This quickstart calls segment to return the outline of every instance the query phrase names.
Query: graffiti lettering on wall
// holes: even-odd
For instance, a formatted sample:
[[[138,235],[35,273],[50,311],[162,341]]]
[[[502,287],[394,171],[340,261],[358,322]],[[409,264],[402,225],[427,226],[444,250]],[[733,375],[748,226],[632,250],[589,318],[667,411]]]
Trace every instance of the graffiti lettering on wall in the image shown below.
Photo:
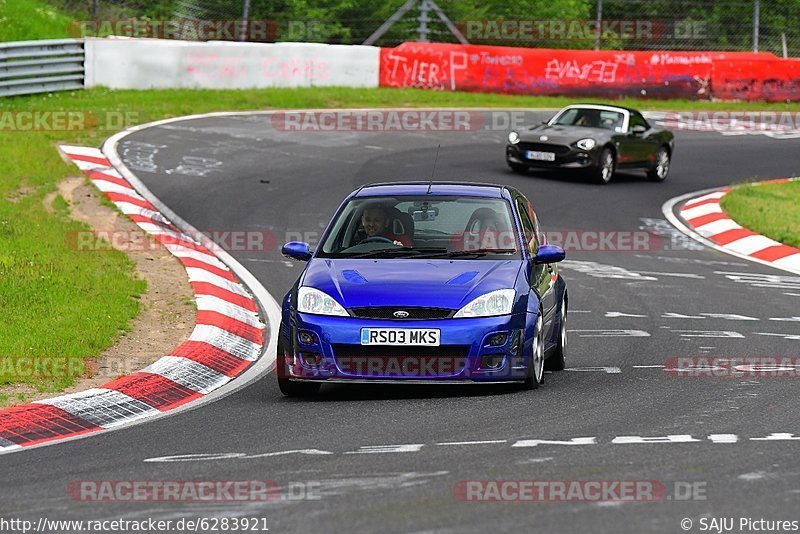
[[[435,43],[405,43],[393,49],[381,49],[379,80],[380,86],[529,94],[556,94],[606,97],[644,95],[654,98],[723,99],[763,99],[771,101],[800,100],[800,60],[780,59],[768,53],[724,52],[683,52],[558,50]]]
[[[576,60],[568,60],[563,62],[557,59],[551,59],[547,64],[545,71],[545,79],[568,80],[576,81],[575,80],[599,83],[612,83],[616,82],[616,78],[618,63],[611,61],[598,60],[585,63],[580,63]]]
[[[328,65],[325,60],[319,57],[307,58],[292,58],[284,59],[273,56],[251,59],[240,56],[212,54],[190,54],[188,58],[187,72],[199,80],[228,79],[235,79],[244,76],[257,67],[265,78],[286,81],[306,80],[313,81],[324,81],[328,79],[330,71]]]
[[[322,81],[327,80],[329,76],[329,68],[327,63],[319,57],[304,59],[293,58],[284,60],[273,56],[267,56],[261,63],[262,71],[267,78],[275,78],[286,80],[308,79]]]
[[[190,54],[188,60],[187,72],[197,78],[206,80],[222,78],[227,79],[236,78],[243,75],[245,71],[245,67],[242,63],[242,57],[238,56],[223,56],[216,54]]]
[[[703,54],[699,55],[682,54],[666,53],[653,54],[650,58],[650,65],[696,65],[705,64],[710,65],[713,61],[710,55]]]
[[[523,57],[520,55],[493,55],[486,52],[481,52],[477,54],[471,54],[470,59],[473,63],[477,63],[485,65],[493,65],[508,66],[523,65]]]
[[[388,61],[388,67],[386,71],[387,78],[399,86],[404,87],[425,88],[439,90],[456,90],[455,79],[455,70],[462,70],[467,68],[467,54],[463,52],[449,52],[446,58],[438,55],[426,60],[390,53],[386,56]]]
[[[551,94],[556,91],[562,94],[613,96],[622,94],[694,98],[708,98],[711,67],[707,62],[711,56],[703,53],[666,53],[654,54],[649,52],[581,51],[513,48],[490,46],[465,46],[436,43],[406,43],[393,49],[381,49],[380,85],[384,86],[424,88],[438,90],[458,90],[512,93]]]
[[[559,86],[558,80],[552,79],[548,79],[539,73],[531,73],[526,68],[516,69],[505,69],[499,73],[497,68],[487,67],[484,73],[484,80],[487,82],[493,79],[503,79],[502,92],[514,93],[529,92],[536,92],[550,90],[556,90]]]

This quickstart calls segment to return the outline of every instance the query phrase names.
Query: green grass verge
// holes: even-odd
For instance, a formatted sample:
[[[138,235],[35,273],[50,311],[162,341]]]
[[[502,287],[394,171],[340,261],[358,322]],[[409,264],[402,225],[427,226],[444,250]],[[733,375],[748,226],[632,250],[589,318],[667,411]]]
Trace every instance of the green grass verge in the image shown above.
[[[69,93],[55,93],[45,96],[29,96],[0,100],[0,109],[63,110],[88,111],[98,114],[108,111],[133,111],[143,120],[211,111],[286,108],[382,107],[478,107],[501,108],[559,108],[577,101],[627,106],[643,110],[682,111],[756,111],[763,110],[800,112],[800,102],[784,103],[749,102],[719,102],[684,100],[576,98],[567,96],[548,96],[514,95],[384,88],[376,89],[330,88],[314,88],[292,89],[212,90],[160,90],[146,91],[94,89]]]
[[[38,0],[0,0],[0,42],[66,38],[70,37],[69,32],[69,24],[73,19],[45,2]]]
[[[86,142],[97,145],[98,138],[94,132],[23,132],[1,129],[0,134],[0,310],[0,384],[28,382],[41,391],[58,391],[74,383],[72,375],[37,378],[25,377],[26,370],[8,367],[20,357],[52,357],[89,358],[97,356],[128,330],[130,321],[140,311],[139,298],[146,288],[145,281],[136,279],[133,265],[124,254],[115,251],[77,252],[70,247],[68,237],[89,227],[70,219],[67,204],[60,196],[55,198],[50,211],[45,206],[45,197],[56,189],[57,182],[68,175],[78,174],[77,169],[64,163],[55,150],[54,141]],[[10,98],[1,101],[2,108],[28,110],[27,98]]]
[[[745,185],[734,189],[723,197],[721,205],[731,218],[744,227],[787,245],[800,248],[800,181],[760,185]]]
[[[467,93],[449,93],[420,90],[323,88],[228,91],[195,90],[115,91],[99,88],[90,90],[0,99],[0,310],[0,356],[45,356],[94,357],[116,341],[139,311],[139,297],[145,289],[145,283],[135,279],[132,265],[123,254],[113,251],[89,253],[73,251],[67,244],[67,234],[86,227],[69,219],[64,201],[57,202],[54,214],[45,209],[43,201],[61,179],[78,171],[62,161],[53,146],[57,142],[97,146],[107,137],[124,126],[175,116],[213,111],[282,108],[384,107],[495,107],[500,108],[559,107],[575,101],[570,98]],[[93,117],[82,122],[91,128],[62,131],[47,130],[15,131],[11,111],[68,111]],[[624,100],[616,102],[644,109],[763,109],[800,111],[800,104],[734,104],[680,101]],[[51,380],[35,379],[34,384],[42,390],[56,390],[71,384],[69,377]],[[14,376],[0,376],[0,384],[16,380]],[[127,124],[120,124],[121,116],[127,116]]]

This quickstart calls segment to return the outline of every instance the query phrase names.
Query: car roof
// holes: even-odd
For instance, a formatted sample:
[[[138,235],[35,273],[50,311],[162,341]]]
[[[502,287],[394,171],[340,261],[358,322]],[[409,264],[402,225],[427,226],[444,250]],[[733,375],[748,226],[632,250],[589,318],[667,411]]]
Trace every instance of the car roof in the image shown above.
[[[605,110],[613,111],[628,112],[639,112],[631,108],[620,106],[604,104],[586,103],[578,103],[566,106],[562,110],[566,109],[579,108],[585,108]]]
[[[503,198],[504,185],[472,182],[424,181],[408,181],[406,182],[394,182],[374,183],[363,186],[352,195],[356,197],[366,197],[408,195],[423,195],[428,194],[440,196],[472,196],[494,198]]]

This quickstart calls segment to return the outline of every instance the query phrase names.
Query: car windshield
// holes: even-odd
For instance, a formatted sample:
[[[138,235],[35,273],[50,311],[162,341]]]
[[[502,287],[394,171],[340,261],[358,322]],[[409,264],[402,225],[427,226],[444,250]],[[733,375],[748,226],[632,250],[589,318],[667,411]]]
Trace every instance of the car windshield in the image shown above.
[[[420,195],[406,196],[353,198],[344,206],[330,226],[318,249],[317,256],[333,258],[418,258],[471,259],[508,259],[521,257],[509,203],[502,199],[477,197]]]
[[[624,117],[623,113],[617,111],[589,108],[571,108],[559,114],[551,124],[556,125],[581,126],[585,127],[606,129],[614,131],[621,131],[623,125]]]

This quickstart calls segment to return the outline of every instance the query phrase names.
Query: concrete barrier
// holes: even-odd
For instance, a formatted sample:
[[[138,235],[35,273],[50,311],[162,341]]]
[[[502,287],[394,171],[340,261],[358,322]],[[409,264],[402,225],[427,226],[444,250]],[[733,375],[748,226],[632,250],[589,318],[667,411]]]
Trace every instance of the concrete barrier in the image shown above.
[[[608,51],[544,49],[406,42],[395,48],[307,43],[244,43],[224,41],[196,42],[169,40],[116,38],[86,39],[86,87],[105,86],[117,89],[185,88],[192,89],[231,89],[334,86],[372,88],[378,87],[421,88],[450,91],[464,91],[616,98],[621,96],[662,98],[800,101],[800,59],[781,59],[770,53],[678,51]]]
[[[783,59],[773,56],[769,59],[735,58],[714,62],[713,83],[713,93],[716,98],[728,100],[745,100],[750,101],[761,100],[774,102],[785,101],[800,101],[800,59]]]
[[[199,89],[237,89],[279,87],[308,87],[325,86],[378,87],[379,47],[332,45],[312,43],[280,43],[194,42],[152,39],[86,39],[86,87],[104,86],[116,89],[186,88]]]
[[[713,98],[775,101],[800,100],[800,59],[780,59],[770,53],[694,51],[605,51],[546,49],[408,42],[394,48],[381,48],[380,85],[384,87],[412,87],[439,90],[549,95],[594,96],[613,98],[621,96],[661,98],[709,99]]]

